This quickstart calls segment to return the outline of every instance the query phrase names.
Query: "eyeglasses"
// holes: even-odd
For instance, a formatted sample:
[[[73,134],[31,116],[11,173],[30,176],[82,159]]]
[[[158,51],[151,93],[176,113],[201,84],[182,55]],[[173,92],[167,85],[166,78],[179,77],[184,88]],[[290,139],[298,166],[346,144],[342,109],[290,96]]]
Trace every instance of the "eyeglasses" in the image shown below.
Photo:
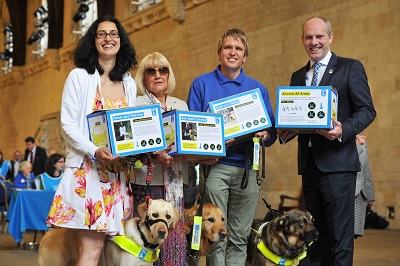
[[[169,73],[169,68],[167,67],[161,67],[157,69],[153,68],[149,68],[145,70],[145,74],[149,76],[155,76],[157,71],[158,71],[160,75],[168,75]]]
[[[119,34],[118,31],[114,30],[109,33],[107,33],[103,30],[101,30],[96,33],[96,38],[102,39],[106,39],[107,36],[110,36],[111,39],[119,38]]]

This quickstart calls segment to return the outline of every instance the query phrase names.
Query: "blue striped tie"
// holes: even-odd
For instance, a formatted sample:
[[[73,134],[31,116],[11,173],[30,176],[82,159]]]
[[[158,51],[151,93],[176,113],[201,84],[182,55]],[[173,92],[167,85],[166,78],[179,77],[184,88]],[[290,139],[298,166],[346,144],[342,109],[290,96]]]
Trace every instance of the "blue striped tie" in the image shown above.
[[[313,65],[314,71],[312,79],[311,86],[317,86],[318,77],[318,73],[319,69],[322,64],[321,63],[317,63]],[[308,147],[312,147],[312,142],[311,135],[310,133]]]
[[[321,63],[317,63],[313,65],[314,71],[312,79],[311,86],[317,86],[318,77],[318,73],[319,69],[322,64]]]

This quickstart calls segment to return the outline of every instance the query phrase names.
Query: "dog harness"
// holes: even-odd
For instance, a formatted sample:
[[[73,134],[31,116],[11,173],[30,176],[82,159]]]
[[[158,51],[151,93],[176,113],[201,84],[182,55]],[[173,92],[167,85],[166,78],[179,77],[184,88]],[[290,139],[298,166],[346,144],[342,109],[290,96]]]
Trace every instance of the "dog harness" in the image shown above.
[[[298,265],[299,261],[306,257],[307,253],[307,251],[303,252],[300,256],[294,259],[287,259],[279,256],[272,252],[259,237],[257,247],[264,257],[268,259],[278,265],[286,265],[284,266]],[[268,223],[268,222],[262,224],[258,230],[258,231],[251,229],[254,231],[260,236],[263,229]]]
[[[158,260],[160,251],[160,249],[154,250],[149,249],[144,247],[142,247],[131,239],[125,236],[114,236],[110,239],[122,249],[136,257],[143,260],[147,262],[151,262],[152,263]]]

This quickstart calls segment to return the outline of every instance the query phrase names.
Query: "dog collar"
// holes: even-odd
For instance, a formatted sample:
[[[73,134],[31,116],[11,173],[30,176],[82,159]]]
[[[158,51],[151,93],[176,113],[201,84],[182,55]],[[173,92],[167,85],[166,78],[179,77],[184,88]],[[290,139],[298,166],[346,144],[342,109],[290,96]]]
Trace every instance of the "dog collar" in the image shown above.
[[[125,236],[114,236],[111,240],[121,248],[134,256],[147,262],[154,262],[158,260],[160,249],[154,250],[148,249],[144,247],[142,247],[132,240],[132,239]]]
[[[257,247],[262,254],[268,259],[274,262],[275,264],[280,265],[284,265],[288,266],[293,265],[297,265],[299,261],[306,257],[307,253],[306,251],[301,254],[298,258],[289,260],[290,259],[286,259],[275,254],[269,249],[268,248],[263,241],[259,241],[261,242],[257,245]]]

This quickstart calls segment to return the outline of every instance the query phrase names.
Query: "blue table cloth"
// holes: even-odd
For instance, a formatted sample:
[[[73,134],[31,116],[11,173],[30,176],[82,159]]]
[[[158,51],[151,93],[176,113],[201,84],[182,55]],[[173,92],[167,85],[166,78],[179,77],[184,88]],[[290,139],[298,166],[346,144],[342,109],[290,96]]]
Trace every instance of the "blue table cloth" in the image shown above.
[[[46,224],[46,220],[48,215],[55,192],[56,191],[38,190],[15,190],[12,195],[7,215],[8,225],[8,232],[12,235],[16,242],[23,240],[23,234],[26,229],[36,230],[49,230]]]

